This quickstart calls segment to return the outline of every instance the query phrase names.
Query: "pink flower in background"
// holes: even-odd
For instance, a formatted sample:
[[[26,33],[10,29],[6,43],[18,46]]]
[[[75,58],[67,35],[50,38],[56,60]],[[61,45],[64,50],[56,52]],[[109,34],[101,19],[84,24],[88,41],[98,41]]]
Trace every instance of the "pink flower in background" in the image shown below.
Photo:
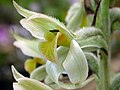
[[[68,0],[68,2],[70,2],[72,4],[76,2],[78,2],[78,0]]]
[[[8,50],[12,47],[12,43],[13,39],[11,38],[10,31],[10,26],[6,25],[0,25],[0,51],[1,49],[4,50]]]

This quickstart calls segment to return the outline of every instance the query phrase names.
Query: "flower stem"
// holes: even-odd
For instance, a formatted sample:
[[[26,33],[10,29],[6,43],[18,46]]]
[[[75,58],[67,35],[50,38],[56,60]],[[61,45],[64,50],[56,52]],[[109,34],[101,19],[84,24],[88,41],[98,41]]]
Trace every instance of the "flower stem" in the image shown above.
[[[107,55],[104,51],[101,51],[100,67],[100,73],[99,71],[100,75],[100,86],[99,90],[111,90],[109,89],[110,87],[110,73],[109,69],[110,65],[109,67],[110,55],[111,57],[110,53],[111,55],[110,51],[111,53],[110,46],[110,23],[109,18],[110,20],[109,11],[109,0],[102,0],[101,2],[99,20],[100,18],[98,26],[103,32],[105,36],[105,40],[107,41],[108,47],[108,51],[107,49],[108,53]]]

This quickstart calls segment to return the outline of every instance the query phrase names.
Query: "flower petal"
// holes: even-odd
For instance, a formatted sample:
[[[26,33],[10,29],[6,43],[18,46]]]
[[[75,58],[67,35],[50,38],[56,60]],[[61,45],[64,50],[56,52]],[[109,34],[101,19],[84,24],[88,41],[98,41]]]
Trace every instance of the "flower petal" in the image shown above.
[[[29,40],[21,37],[21,36],[14,34],[14,36],[17,41],[14,42],[14,45],[22,50],[22,52],[26,55],[34,57],[42,58],[42,60],[45,60],[45,57],[42,56],[40,51],[39,50],[39,43],[41,43],[37,40]]]
[[[18,81],[19,78],[24,78],[24,76],[19,73],[14,67],[13,64],[11,67],[13,75],[16,81]]]
[[[67,24],[67,28],[74,32],[78,30],[80,27],[83,21],[83,19],[86,13],[85,12],[84,5],[83,1],[78,2],[80,3],[74,3],[71,7],[68,12],[68,14],[66,18]]]
[[[30,73],[36,68],[37,62],[33,59],[27,59],[24,64],[25,70]]]
[[[49,60],[56,63],[58,62],[57,49],[57,41],[59,37],[61,34],[62,33],[58,32],[55,38],[51,41],[49,41],[41,42],[39,46],[40,48],[40,50],[45,57]]]
[[[33,12],[23,8],[20,6],[13,0],[13,4],[16,9],[17,9],[18,13],[24,17],[26,17],[26,18],[31,16],[32,15],[39,14],[35,12]]]
[[[21,20],[20,22],[24,28],[25,28],[35,37],[40,39],[44,39],[44,34],[50,30],[56,30],[54,29],[58,30],[63,33],[65,37],[68,37],[66,38],[67,42],[71,43],[70,42],[73,37],[74,37],[72,33],[65,27],[65,25],[58,20],[54,18],[40,13],[36,13],[25,9],[20,6],[14,1],[13,2],[13,3],[18,12],[23,16],[27,18]]]
[[[87,60],[82,50],[78,44],[75,40],[72,40],[70,47],[70,49],[66,58],[64,62],[63,61],[63,66],[68,75],[69,78],[72,83],[79,83],[80,82],[81,83],[86,80],[86,79],[88,75],[88,65]]]
[[[51,30],[58,30],[67,37],[68,41],[70,41],[72,39],[73,35],[72,36],[71,32],[68,31],[64,24],[63,24],[58,20],[52,17],[47,16],[43,14],[39,14],[37,15],[33,15],[27,19],[23,19],[20,21],[21,25],[25,28],[35,37],[40,39],[44,39],[44,34],[50,31]]]
[[[20,78],[19,80],[18,78],[18,83],[15,83],[13,84],[14,90],[53,90],[53,89],[46,85],[36,80],[27,78]]]
[[[30,78],[41,81],[44,80],[47,75],[45,67],[45,65],[41,65],[43,66],[40,66],[33,71],[30,75]]]
[[[95,78],[93,77],[89,78],[83,82],[81,82],[75,83],[75,84],[70,82],[66,83],[65,84],[64,80],[62,81],[59,79],[63,79],[59,77],[63,74],[61,73],[67,74],[63,66],[63,63],[68,53],[69,49],[65,47],[60,47],[56,50],[58,50],[58,54],[59,60],[58,64],[52,63],[54,62],[47,61],[46,66],[46,70],[50,79],[53,80],[50,82],[54,82],[58,85],[63,88],[70,89],[74,89],[83,87],[93,80]]]

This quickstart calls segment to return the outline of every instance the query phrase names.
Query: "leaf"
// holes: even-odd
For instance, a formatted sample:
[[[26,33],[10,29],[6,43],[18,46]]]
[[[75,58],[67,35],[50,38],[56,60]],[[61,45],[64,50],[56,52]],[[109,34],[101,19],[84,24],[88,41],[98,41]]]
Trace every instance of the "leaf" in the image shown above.
[[[88,63],[89,66],[93,73],[95,73],[98,77],[99,75],[99,62],[97,61],[99,61],[97,57],[92,53],[84,52],[85,55],[87,59]]]
[[[113,22],[111,28],[112,31],[120,30],[120,21],[115,21],[117,22]]]
[[[110,90],[120,90],[120,73],[118,73],[118,75],[117,73],[112,81],[112,83],[110,87]]]
[[[106,42],[102,36],[98,35],[96,36],[92,36],[86,39],[81,40],[77,40],[77,41],[81,47],[83,51],[89,52],[92,51],[96,51],[98,49],[102,49],[102,48],[106,50],[108,49],[107,43]]]
[[[41,65],[43,66],[40,66],[34,70],[33,71],[30,75],[30,78],[41,81],[44,80],[47,75],[45,67],[45,65]]]
[[[81,29],[75,33],[76,37],[76,39],[80,41],[81,40],[87,39],[88,38],[92,36],[100,35],[104,37],[104,36],[101,30],[97,28],[93,27],[85,27]]]
[[[12,73],[16,81],[18,81],[19,78],[24,78],[24,76],[19,73],[14,67],[13,65],[11,66],[12,72]]]
[[[58,62],[57,52],[56,48],[57,50],[57,41],[59,37],[61,34],[59,33],[57,33],[56,37],[51,41],[49,41],[41,42],[39,46],[40,48],[40,50],[45,57],[49,60],[56,63]]]
[[[14,45],[22,50],[22,51],[25,55],[34,57],[43,58],[41,59],[45,61],[45,58],[42,56],[40,50],[39,52],[39,47],[38,47],[40,42],[37,40],[30,40],[23,38],[20,36],[16,34],[14,34],[14,36],[17,41],[14,42]]]
[[[53,90],[53,89],[46,85],[36,80],[27,78],[20,78],[19,80],[18,78],[18,83],[13,83],[13,86],[14,90]]]
[[[86,79],[88,75],[88,65],[86,57],[83,52],[79,45],[78,44],[75,40],[72,40],[70,47],[70,49],[66,58],[64,62],[63,61],[63,66],[68,75],[69,78],[72,83],[79,83],[80,82],[81,83],[86,80]]]
[[[115,7],[115,8],[110,9],[109,11],[110,15],[110,19],[111,23],[112,25],[112,23],[120,20],[120,8]]]
[[[35,60],[33,59],[27,59],[24,64],[25,70],[30,73],[35,69],[37,64]]]

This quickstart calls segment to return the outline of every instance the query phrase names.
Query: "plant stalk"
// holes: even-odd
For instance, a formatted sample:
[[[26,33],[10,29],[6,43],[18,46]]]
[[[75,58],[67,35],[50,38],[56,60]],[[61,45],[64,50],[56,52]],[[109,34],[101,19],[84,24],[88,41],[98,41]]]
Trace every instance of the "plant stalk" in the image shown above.
[[[105,40],[107,41],[108,47],[108,51],[107,49],[108,54],[106,54],[106,53],[102,51],[101,53],[100,66],[100,73],[99,71],[100,77],[100,83],[99,90],[110,90],[110,71],[109,67],[110,69],[109,63],[111,55],[110,56],[111,52],[111,48],[110,50],[111,47],[110,42],[110,23],[109,18],[110,20],[109,11],[109,0],[102,0],[101,3],[100,8],[99,21],[98,28],[100,28],[103,32],[105,36]]]

